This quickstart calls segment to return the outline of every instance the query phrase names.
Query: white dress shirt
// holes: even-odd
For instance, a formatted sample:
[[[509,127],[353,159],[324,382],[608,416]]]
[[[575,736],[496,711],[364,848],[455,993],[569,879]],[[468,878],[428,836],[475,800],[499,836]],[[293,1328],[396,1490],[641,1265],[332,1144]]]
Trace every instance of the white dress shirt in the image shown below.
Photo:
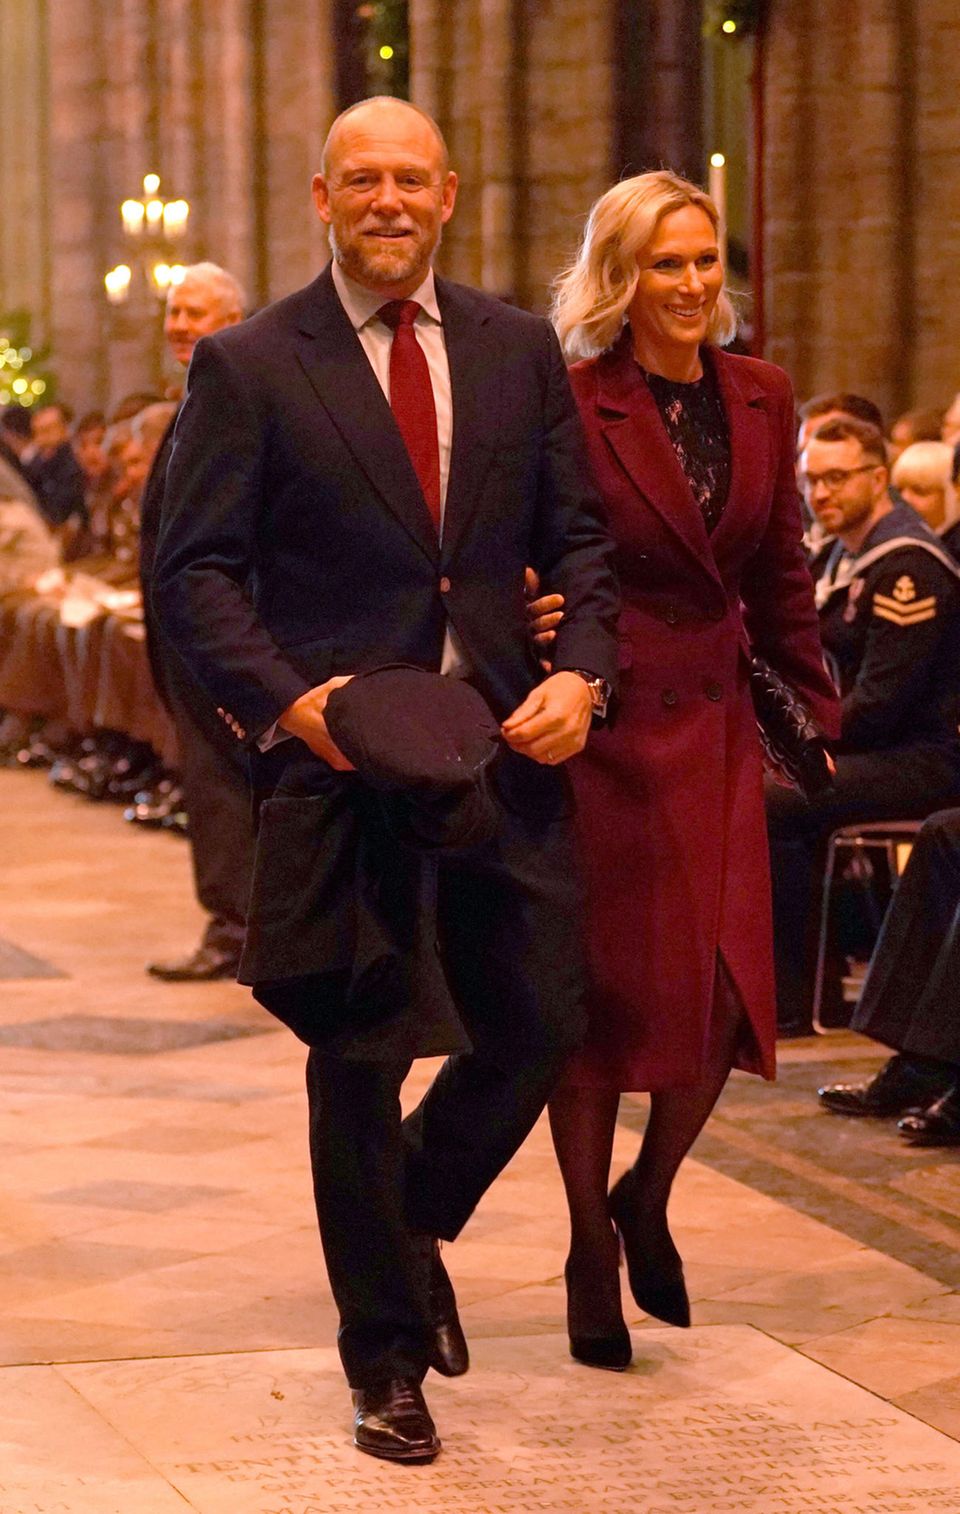
[[[426,357],[436,412],[440,471],[441,537],[450,467],[453,425],[451,381],[441,315],[436,297],[434,274],[431,268],[420,285],[409,298],[422,306],[414,322],[415,334]],[[332,265],[332,279],[340,301],[355,331],[388,403],[390,399],[390,358],[394,331],[377,317],[377,311],[387,302],[384,297],[349,278],[335,260]],[[448,621],[441,660],[441,674],[465,678],[470,670],[469,660],[453,628]],[[261,750],[266,750],[290,734],[273,725],[259,740]]]

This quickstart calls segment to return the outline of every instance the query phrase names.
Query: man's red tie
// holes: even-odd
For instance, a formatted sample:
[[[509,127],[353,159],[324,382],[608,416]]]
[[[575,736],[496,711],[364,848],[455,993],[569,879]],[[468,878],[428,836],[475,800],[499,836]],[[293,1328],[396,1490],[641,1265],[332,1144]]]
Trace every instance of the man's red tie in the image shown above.
[[[441,490],[436,410],[427,359],[414,331],[414,321],[421,308],[417,301],[397,301],[386,303],[376,314],[393,332],[390,360],[390,404],[439,536],[441,525]]]

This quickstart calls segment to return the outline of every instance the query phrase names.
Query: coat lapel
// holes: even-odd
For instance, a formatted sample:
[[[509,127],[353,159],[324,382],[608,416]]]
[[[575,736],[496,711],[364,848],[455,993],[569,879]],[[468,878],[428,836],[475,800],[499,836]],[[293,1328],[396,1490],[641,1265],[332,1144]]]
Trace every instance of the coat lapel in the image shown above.
[[[700,568],[715,580],[719,579],[710,542],[703,519],[664,426],[655,401],[626,343],[623,339],[598,363],[598,407],[600,428],[606,442],[630,480]]]
[[[328,267],[306,291],[297,318],[297,357],[313,389],[371,486],[435,564],[439,559],[439,545],[436,532],[410,459],[385,397],[358,338],[340,302]]]
[[[453,426],[450,469],[444,509],[443,556],[449,559],[480,496],[481,487],[492,460],[491,446],[478,444],[496,437],[498,392],[486,378],[489,310],[445,280],[436,279],[438,305],[441,312],[451,385]]]
[[[730,430],[732,465],[728,504],[710,540],[715,553],[721,544],[736,535],[741,518],[749,519],[755,530],[758,502],[770,497],[772,481],[770,477],[771,457],[770,424],[765,391],[744,370],[747,365],[741,364],[719,349],[712,349],[710,357],[717,375]]]

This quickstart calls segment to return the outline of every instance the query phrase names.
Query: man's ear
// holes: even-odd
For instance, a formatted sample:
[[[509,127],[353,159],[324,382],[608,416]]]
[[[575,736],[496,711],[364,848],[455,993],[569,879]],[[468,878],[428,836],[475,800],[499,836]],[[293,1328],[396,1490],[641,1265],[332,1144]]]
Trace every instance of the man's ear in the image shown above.
[[[323,223],[329,224],[331,220],[328,187],[322,174],[318,173],[313,176],[311,187],[313,200],[318,214]]]
[[[449,171],[442,190],[442,224],[446,223],[452,215],[454,207],[458,185],[458,179],[455,172]]]

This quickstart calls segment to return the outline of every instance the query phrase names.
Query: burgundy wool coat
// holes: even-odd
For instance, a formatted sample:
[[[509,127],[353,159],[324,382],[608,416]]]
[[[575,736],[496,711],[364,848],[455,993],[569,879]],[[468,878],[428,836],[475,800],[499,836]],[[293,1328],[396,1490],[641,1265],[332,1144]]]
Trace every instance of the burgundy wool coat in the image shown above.
[[[571,378],[618,552],[623,604],[620,626],[620,708],[612,728],[594,733],[584,754],[571,763],[588,888],[588,935],[593,973],[590,1034],[569,1076],[573,1083],[648,1091],[696,1081],[702,1072],[721,955],[751,1024],[738,1049],[737,1067],[774,1077],[776,1025],[769,870],[760,748],[748,685],[750,653],[762,655],[799,693],[829,736],[839,734],[839,706],[823,664],[811,582],[803,554],[795,465],[795,420],[791,385],[781,369],[762,361],[707,348],[703,361],[714,363],[731,435],[731,481],[725,513],[709,537],[652,396],[624,340],[600,358],[574,365]]]

